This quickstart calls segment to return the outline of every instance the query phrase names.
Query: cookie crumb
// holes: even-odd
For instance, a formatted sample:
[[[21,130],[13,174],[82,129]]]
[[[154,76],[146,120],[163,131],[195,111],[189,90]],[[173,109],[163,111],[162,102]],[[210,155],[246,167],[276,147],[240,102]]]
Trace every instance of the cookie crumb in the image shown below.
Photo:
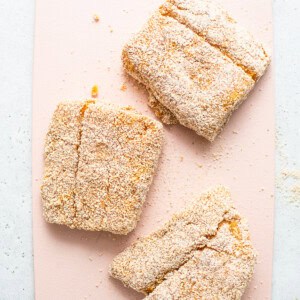
[[[96,85],[94,85],[91,90],[91,97],[93,98],[97,98],[98,96],[98,86]]]
[[[121,91],[125,92],[127,89],[127,87],[125,83],[123,83],[120,88]]]
[[[93,17],[94,22],[97,23],[101,20],[100,19],[98,15],[96,14],[94,14]]]

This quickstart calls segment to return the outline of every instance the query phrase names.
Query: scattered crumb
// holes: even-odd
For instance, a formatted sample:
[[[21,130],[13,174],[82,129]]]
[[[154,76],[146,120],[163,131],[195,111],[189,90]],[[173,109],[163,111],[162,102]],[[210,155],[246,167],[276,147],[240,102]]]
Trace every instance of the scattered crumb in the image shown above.
[[[110,25],[108,26],[111,34],[113,31],[112,27]]]
[[[101,282],[100,280],[98,284],[96,284],[96,288],[97,288],[102,284],[102,280]]]
[[[98,15],[96,14],[94,14],[93,17],[94,22],[97,23],[101,20],[100,19]]]
[[[300,180],[300,171],[296,170],[283,170],[282,173],[281,173],[284,178],[291,178]]]
[[[127,89],[127,87],[125,83],[123,83],[120,88],[121,91],[125,92]]]
[[[98,86],[96,85],[94,85],[91,90],[91,97],[93,98],[97,98],[98,96]]]
[[[295,205],[295,206],[300,207],[300,170],[283,170],[277,178],[276,181],[276,186],[283,196],[284,199],[288,202]]]
[[[296,204],[298,207],[300,204],[300,184],[296,184],[298,185],[294,185],[291,189],[291,195],[292,193],[290,200],[290,202]]]
[[[220,153],[212,153],[213,161],[218,161],[222,158],[222,154]]]
[[[90,261],[94,261],[93,260],[90,256],[89,259]]]

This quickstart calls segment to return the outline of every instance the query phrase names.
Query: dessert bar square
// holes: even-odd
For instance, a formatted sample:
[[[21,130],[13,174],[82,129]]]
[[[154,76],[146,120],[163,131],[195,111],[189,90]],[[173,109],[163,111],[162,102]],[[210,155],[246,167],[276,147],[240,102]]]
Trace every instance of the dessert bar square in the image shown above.
[[[255,84],[264,73],[271,60],[262,45],[258,42],[225,11],[213,2],[202,0],[167,0],[153,15],[144,28],[125,45],[122,56],[123,64],[126,71],[140,82],[145,85],[150,94],[149,103],[158,117],[167,124],[179,123],[191,129],[212,142],[223,128],[233,112],[247,96]]]
[[[73,228],[89,230],[103,230],[121,234],[126,234],[134,229],[139,218],[143,204],[152,181],[163,143],[163,131],[160,123],[138,113],[130,107],[121,108],[106,104],[97,105],[91,102],[68,102],[59,104],[53,116],[46,140],[45,155],[45,170],[42,188],[43,209],[46,220],[51,223],[63,224]]]
[[[175,300],[190,299],[240,299],[246,287],[252,276],[256,257],[255,251],[250,241],[247,223],[239,214],[234,207],[228,190],[223,187],[218,187],[201,195],[198,201],[181,212],[176,214],[160,229],[146,237],[138,239],[134,244],[118,255],[111,264],[110,272],[112,276],[122,281],[124,285],[149,295],[144,299],[171,299]]]

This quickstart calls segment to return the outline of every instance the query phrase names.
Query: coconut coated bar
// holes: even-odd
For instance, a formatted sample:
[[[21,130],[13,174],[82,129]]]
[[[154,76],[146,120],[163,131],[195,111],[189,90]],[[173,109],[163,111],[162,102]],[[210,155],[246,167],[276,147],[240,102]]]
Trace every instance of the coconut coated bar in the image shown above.
[[[126,234],[135,228],[144,202],[151,183],[161,150],[163,139],[162,127],[160,123],[138,113],[130,107],[122,108],[106,104],[99,105],[89,102],[66,102],[58,105],[52,119],[46,139],[45,154],[45,168],[42,188],[43,212],[46,220],[51,223],[63,224],[73,228],[89,230],[103,230],[121,234]]]
[[[256,83],[263,74],[270,62],[270,58],[260,43],[256,41],[250,33],[242,27],[223,9],[211,1],[199,0],[167,0],[152,16],[142,30],[131,39],[124,47],[122,57],[124,68],[132,76],[145,85],[150,94],[149,103],[158,117],[167,124],[173,124],[177,122],[191,129],[212,142],[223,128],[233,112],[246,98]]]
[[[223,187],[218,187],[200,195],[199,200],[181,212],[176,214],[160,229],[146,237],[141,238],[115,258],[111,265],[110,272],[112,276],[122,281],[124,285],[149,295],[144,299],[151,300],[165,300],[170,299],[174,300],[191,299],[240,299],[253,273],[256,253],[250,241],[247,223],[239,214],[234,207],[228,190]]]

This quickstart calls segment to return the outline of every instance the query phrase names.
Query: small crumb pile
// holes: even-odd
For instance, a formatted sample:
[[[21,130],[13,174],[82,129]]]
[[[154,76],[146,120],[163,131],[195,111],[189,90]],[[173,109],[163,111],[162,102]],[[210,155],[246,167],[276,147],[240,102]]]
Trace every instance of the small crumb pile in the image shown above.
[[[290,170],[286,169],[286,170],[281,171],[280,175],[277,179],[276,186],[277,188],[286,200],[288,202],[295,205],[295,206],[300,207],[300,170]]]

